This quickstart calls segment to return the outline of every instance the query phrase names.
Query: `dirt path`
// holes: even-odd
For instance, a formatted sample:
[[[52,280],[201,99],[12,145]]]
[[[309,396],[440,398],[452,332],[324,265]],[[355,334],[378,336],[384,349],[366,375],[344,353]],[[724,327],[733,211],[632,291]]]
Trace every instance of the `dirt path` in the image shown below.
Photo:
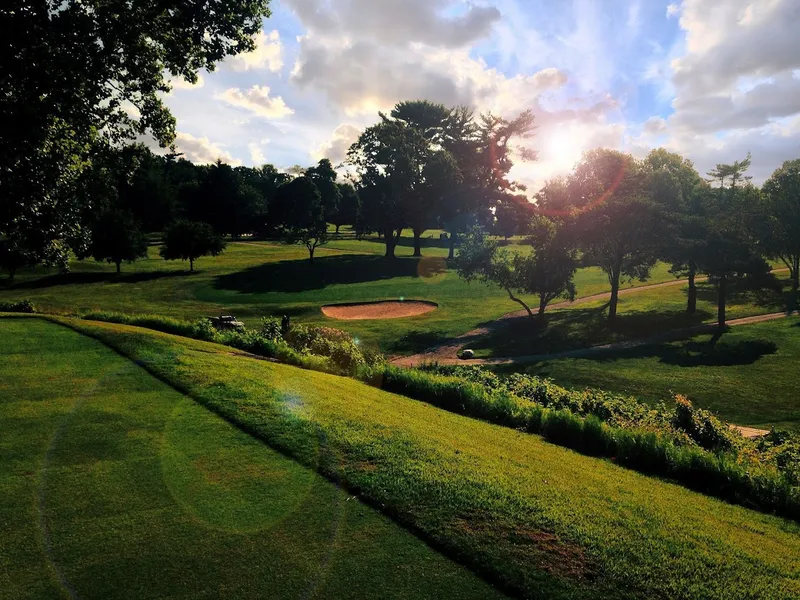
[[[473,342],[509,324],[509,320],[526,316],[525,309],[508,313],[483,327],[468,332],[423,353],[406,357],[399,357],[391,362],[398,366],[409,367],[425,363],[436,362],[443,364],[488,365],[524,364],[549,359],[580,356],[590,353],[619,350],[666,341],[693,333],[713,329],[715,325],[702,325],[673,331],[642,339],[604,345],[552,354],[546,354],[501,358],[461,360],[456,356],[459,350]],[[568,301],[555,303],[548,306],[547,310],[561,309],[596,301],[610,299],[610,292],[605,292]],[[688,284],[688,279],[665,282],[623,289],[618,292],[620,296],[656,289]],[[770,320],[787,316],[785,313],[772,313],[728,321],[729,327]],[[707,281],[708,277],[697,277],[696,283]],[[774,273],[788,271],[788,269],[775,269]]]

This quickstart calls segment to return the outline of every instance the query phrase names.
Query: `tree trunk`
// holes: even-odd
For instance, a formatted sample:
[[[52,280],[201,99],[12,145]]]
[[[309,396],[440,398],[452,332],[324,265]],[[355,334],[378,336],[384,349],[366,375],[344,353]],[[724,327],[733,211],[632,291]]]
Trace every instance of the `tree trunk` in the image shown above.
[[[194,271],[193,264],[194,259],[190,257],[190,271],[192,272]]]
[[[545,315],[547,304],[547,298],[543,293],[540,297],[538,316],[540,322],[543,323],[545,322]]]
[[[339,235],[340,224],[336,224],[335,227],[335,231],[336,235]]]
[[[421,236],[425,231],[421,229],[415,228],[413,229],[414,241],[414,250],[413,257],[422,257],[421,248]]]
[[[613,322],[616,318],[617,314],[619,290],[619,286],[620,274],[619,269],[612,269],[612,274],[610,278],[611,290],[611,296],[609,306],[609,312],[608,321]]]
[[[121,261],[117,261],[115,262],[116,266],[116,272],[118,275],[121,271]]]
[[[451,233],[449,236],[449,249],[448,260],[454,259],[456,240],[455,234]]]
[[[9,282],[14,280],[17,269],[16,265],[11,267],[9,267],[9,273],[8,278]]]
[[[720,329],[725,328],[726,322],[726,305],[727,283],[727,275],[721,275],[718,286],[718,325]]]
[[[689,287],[688,291],[687,312],[690,316],[696,314],[697,300],[696,271],[696,268],[692,265],[689,270],[688,279]]]
[[[391,259],[395,259],[395,240],[392,228],[387,228],[384,234],[384,238],[386,247],[385,257]]]
[[[528,315],[531,319],[535,319],[535,315],[527,304],[522,300],[514,296],[511,290],[506,289],[510,299],[515,302],[519,304],[527,311]]]
[[[794,258],[790,274],[792,281],[791,293],[788,308],[789,312],[793,312],[798,309],[798,293],[800,290],[800,255]]]
[[[313,246],[309,246],[311,247],[308,247],[309,253],[309,262],[312,266],[314,263],[314,255],[315,249]]]

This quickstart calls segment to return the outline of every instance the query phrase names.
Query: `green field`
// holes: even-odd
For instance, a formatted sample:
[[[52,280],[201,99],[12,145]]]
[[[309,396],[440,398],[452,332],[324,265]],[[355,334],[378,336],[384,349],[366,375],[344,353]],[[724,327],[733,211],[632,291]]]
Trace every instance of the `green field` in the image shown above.
[[[287,454],[342,481],[467,564],[531,598],[795,598],[800,592],[800,531],[796,523],[737,507],[544,442],[541,438],[450,413],[346,379],[237,356],[227,348],[123,326],[72,321],[68,324],[101,340]],[[25,347],[43,346],[58,351],[89,343],[54,325],[22,320],[10,322],[16,329],[38,323],[35,329],[4,331]],[[91,379],[69,364],[73,355],[80,362],[80,353],[61,354],[53,369],[91,386]],[[41,366],[26,375],[42,382],[31,389],[70,389],[66,384],[56,388],[39,375]],[[53,416],[30,413],[32,423],[62,420],[57,410]],[[67,543],[80,545],[82,536],[72,535]],[[27,528],[38,526],[34,514]],[[110,449],[104,437],[101,447]]]
[[[619,352],[598,354],[590,358],[566,358],[541,362],[525,368],[525,372],[554,379],[557,383],[570,387],[592,387],[636,396],[643,400],[653,402],[670,399],[673,392],[687,395],[696,405],[716,411],[725,419],[738,424],[767,428],[771,426],[792,431],[800,431],[800,398],[797,379],[800,362],[800,318],[793,318],[732,328],[719,338],[710,334],[696,335],[687,340],[635,348]]]
[[[74,262],[69,275],[44,271],[20,273],[15,282],[0,281],[0,301],[29,298],[41,311],[74,314],[97,310],[160,314],[192,320],[222,312],[232,313],[254,327],[263,316],[286,314],[301,321],[319,322],[346,329],[391,355],[418,352],[520,308],[503,291],[478,284],[467,285],[446,265],[446,251],[437,240],[429,240],[422,259],[412,258],[411,238],[403,238],[396,261],[387,261],[382,257],[384,246],[379,241],[339,239],[318,250],[315,266],[308,265],[305,247],[285,246],[267,242],[234,242],[221,257],[199,259],[196,264],[197,273],[189,273],[187,264],[161,260],[156,246],[151,247],[149,258],[123,267],[123,274],[116,276],[113,265],[86,260]],[[322,305],[398,298],[431,300],[439,304],[439,309],[424,316],[384,321],[343,322],[325,318],[320,311]],[[575,281],[581,297],[609,290],[606,275],[597,268],[585,268],[579,271]],[[657,266],[649,283],[674,280],[666,265]]]
[[[40,319],[2,319],[0,327],[0,479],[0,598],[17,600],[25,598],[312,598],[493,598],[501,595],[464,568],[434,551],[406,531],[313,472],[255,440],[96,341]]]

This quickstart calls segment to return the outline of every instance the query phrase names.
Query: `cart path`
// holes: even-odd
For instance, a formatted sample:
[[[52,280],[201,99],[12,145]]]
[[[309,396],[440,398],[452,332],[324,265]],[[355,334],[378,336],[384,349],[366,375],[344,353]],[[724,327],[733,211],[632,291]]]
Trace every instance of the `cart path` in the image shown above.
[[[716,328],[716,325],[703,325],[671,331],[647,338],[598,346],[559,353],[502,358],[459,360],[456,353],[465,346],[509,324],[510,320],[528,315],[525,310],[518,310],[504,315],[491,323],[458,336],[442,344],[423,353],[405,357],[399,357],[391,361],[394,365],[407,367],[434,362],[441,364],[486,365],[494,365],[523,364],[548,359],[568,357],[587,352],[618,350],[659,342],[691,333]],[[548,305],[547,310],[561,309],[601,300],[608,300],[611,296],[610,291],[579,298],[573,301],[566,301]],[[684,279],[622,289],[618,292],[620,296],[662,288],[684,285],[689,281]],[[727,326],[734,326],[786,317],[786,313],[774,313],[727,321]],[[708,277],[696,277],[696,283],[707,281]],[[773,273],[788,272],[788,269],[774,269]]]

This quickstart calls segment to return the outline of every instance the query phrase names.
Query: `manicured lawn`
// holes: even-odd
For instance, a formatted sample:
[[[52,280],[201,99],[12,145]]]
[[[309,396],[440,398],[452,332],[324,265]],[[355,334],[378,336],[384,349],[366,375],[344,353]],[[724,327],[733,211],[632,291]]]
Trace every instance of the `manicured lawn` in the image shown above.
[[[532,598],[796,598],[800,593],[800,526],[796,523],[727,504],[667,483],[545,443],[541,438],[447,412],[346,379],[235,355],[227,348],[117,325],[72,321],[68,324],[101,340],[282,451],[342,481],[465,562]]]
[[[253,241],[232,243],[221,257],[198,259],[195,273],[189,273],[185,263],[163,261],[153,245],[148,259],[124,266],[122,275],[114,275],[114,266],[90,261],[74,262],[71,274],[62,275],[43,271],[19,274],[13,284],[0,279],[0,300],[31,299],[41,311],[71,314],[100,310],[133,313],[153,313],[193,320],[222,312],[233,313],[250,326],[257,326],[262,316],[286,314],[300,321],[323,323],[347,329],[369,344],[378,345],[383,352],[394,355],[417,352],[520,308],[501,291],[478,284],[467,285],[446,265],[446,248],[440,248],[438,239],[426,240],[423,259],[411,258],[411,239],[405,237],[395,262],[383,259],[384,244],[374,240],[337,239],[317,251],[316,265],[309,265],[304,247]],[[342,322],[323,317],[320,307],[329,304],[400,298],[429,300],[439,303],[439,309],[425,316],[385,321]],[[607,278],[597,267],[580,270],[575,280],[581,297],[608,290]],[[651,282],[673,280],[665,264],[655,268]]]
[[[321,598],[494,598],[502,596],[470,571],[429,548],[416,537],[307,468],[265,446],[96,341],[42,319],[0,319],[0,531],[0,598],[8,600],[66,598]]]
[[[559,384],[574,387],[591,387],[633,395],[650,402],[670,399],[673,392],[687,395],[696,405],[716,411],[725,419],[739,424],[765,428],[772,426],[800,432],[800,397],[798,383],[800,360],[800,318],[792,317],[784,320],[748,325],[732,328],[718,340],[710,334],[695,336],[688,340],[655,345],[581,359],[568,358],[538,363],[524,369],[529,373],[552,378]]]
[[[547,327],[543,329],[525,317],[513,320],[505,327],[470,344],[477,357],[494,357],[538,355],[651,336],[668,331],[716,322],[716,293],[711,283],[698,283],[698,300],[697,311],[693,316],[685,313],[687,288],[681,284],[638,292],[620,296],[618,317],[615,323],[609,324],[607,318],[607,300],[595,301],[553,311],[548,317]],[[732,319],[782,311],[786,308],[790,285],[784,272],[777,275],[782,280],[784,292],[732,290],[728,297],[727,318]]]

